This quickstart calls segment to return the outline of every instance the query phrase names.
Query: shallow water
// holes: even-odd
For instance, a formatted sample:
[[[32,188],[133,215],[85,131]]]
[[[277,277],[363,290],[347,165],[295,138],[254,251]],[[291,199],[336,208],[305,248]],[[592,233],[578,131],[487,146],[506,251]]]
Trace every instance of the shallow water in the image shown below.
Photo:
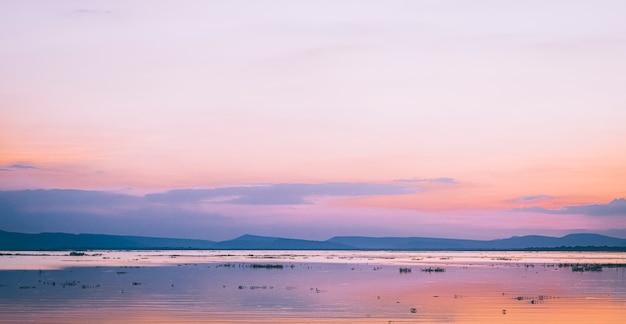
[[[69,256],[67,252],[8,252],[0,257],[2,268],[0,272],[0,322],[74,323],[95,322],[279,322],[300,323],[333,322],[414,323],[523,323],[536,322],[579,323],[621,323],[626,321],[626,268],[606,264],[624,264],[624,253],[520,252],[358,252],[316,251],[103,251],[87,252],[86,256]],[[600,264],[600,266],[577,267],[568,264]]]

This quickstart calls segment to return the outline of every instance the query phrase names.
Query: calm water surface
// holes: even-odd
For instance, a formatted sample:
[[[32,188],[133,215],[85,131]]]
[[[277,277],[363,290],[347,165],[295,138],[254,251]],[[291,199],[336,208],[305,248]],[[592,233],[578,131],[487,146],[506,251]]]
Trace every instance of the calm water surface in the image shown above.
[[[626,322],[626,271],[624,253],[500,252],[363,252],[311,251],[90,251],[84,256],[70,256],[65,252],[5,252],[0,261],[0,322],[12,323],[29,322],[43,323],[178,322],[354,323],[359,322],[384,323],[622,323]]]

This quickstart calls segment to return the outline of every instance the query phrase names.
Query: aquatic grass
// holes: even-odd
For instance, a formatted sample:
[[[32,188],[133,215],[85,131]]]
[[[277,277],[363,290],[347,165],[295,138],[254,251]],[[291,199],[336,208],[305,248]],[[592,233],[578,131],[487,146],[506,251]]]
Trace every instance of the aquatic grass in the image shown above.
[[[282,269],[285,267],[281,264],[251,264],[249,267],[253,269],[263,269],[261,268],[268,269]]]
[[[517,296],[512,299],[514,299],[520,301],[525,301],[531,304],[537,304],[545,302],[547,300],[555,299],[558,297],[553,296],[539,295],[537,296]]]
[[[72,281],[65,281],[62,285],[63,288],[67,287],[71,287],[76,286],[81,282],[79,281],[74,280]]]
[[[609,268],[626,268],[626,264],[620,263],[594,264],[596,263],[588,264],[590,263],[562,263],[557,265],[560,268],[571,268],[572,272],[602,272],[604,267]]]

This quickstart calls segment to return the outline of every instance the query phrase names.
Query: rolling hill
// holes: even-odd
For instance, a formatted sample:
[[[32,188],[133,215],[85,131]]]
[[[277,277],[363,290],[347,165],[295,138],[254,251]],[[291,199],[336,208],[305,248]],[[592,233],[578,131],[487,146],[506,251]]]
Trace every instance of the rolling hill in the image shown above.
[[[250,235],[244,235],[234,239],[220,242],[204,240],[92,234],[45,233],[33,234],[0,231],[0,250],[106,250],[161,249],[175,250],[180,249],[245,250],[386,250],[431,251],[451,250],[458,251],[481,250],[587,250],[626,251],[626,239],[622,239],[595,234],[572,234],[561,237],[538,236],[534,235],[492,240],[476,240],[412,237],[383,237],[337,236],[325,241],[308,240]]]

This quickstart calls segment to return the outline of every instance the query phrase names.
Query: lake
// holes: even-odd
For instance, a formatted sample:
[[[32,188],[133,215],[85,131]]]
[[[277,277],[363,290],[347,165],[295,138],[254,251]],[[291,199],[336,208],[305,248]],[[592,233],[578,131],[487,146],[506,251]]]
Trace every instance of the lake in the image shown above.
[[[4,251],[0,257],[0,322],[73,323],[145,322],[278,323],[534,323],[626,323],[626,253],[576,252],[381,252],[359,251],[86,251],[84,255],[69,256],[69,252],[26,252]]]

